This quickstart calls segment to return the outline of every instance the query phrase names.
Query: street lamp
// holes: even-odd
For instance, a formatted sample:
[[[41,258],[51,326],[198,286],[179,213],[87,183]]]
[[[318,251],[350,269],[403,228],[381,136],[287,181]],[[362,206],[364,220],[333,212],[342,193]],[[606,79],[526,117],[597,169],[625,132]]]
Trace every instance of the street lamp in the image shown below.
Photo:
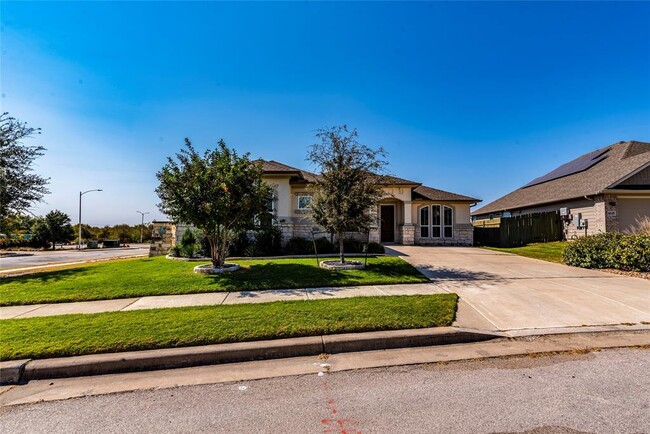
[[[89,190],[82,192],[80,190],[79,197],[79,210],[78,231],[78,249],[81,250],[81,243],[82,233],[81,220],[82,200],[82,196],[87,193],[97,191],[104,191],[101,189],[91,189],[93,190]]]
[[[143,232],[144,220],[144,216],[145,214],[149,214],[151,213],[147,212],[136,211],[136,212],[141,214],[142,218],[141,227],[141,231],[140,244],[144,243],[143,242]]]

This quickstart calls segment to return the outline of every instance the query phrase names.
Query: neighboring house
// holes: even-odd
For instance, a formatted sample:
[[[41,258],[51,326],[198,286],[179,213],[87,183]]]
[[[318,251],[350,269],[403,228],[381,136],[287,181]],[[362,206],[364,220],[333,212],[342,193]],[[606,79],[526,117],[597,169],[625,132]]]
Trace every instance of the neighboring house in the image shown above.
[[[572,238],[576,236],[606,232],[625,231],[634,226],[637,219],[650,215],[650,143],[632,141],[616,143],[581,156],[532,181],[524,186],[488,204],[472,213],[473,219],[480,220],[551,211],[557,211],[564,215],[567,237]]]
[[[385,196],[378,201],[376,209],[376,225],[370,231],[370,241],[411,245],[415,244],[448,245],[473,245],[473,228],[470,221],[470,205],[480,201],[477,199],[424,186],[420,183],[390,176],[382,176],[381,181]],[[263,161],[263,178],[274,190],[274,200],[272,210],[285,241],[294,236],[310,237],[314,225],[309,216],[311,197],[311,186],[318,179],[318,175],[274,161]]]

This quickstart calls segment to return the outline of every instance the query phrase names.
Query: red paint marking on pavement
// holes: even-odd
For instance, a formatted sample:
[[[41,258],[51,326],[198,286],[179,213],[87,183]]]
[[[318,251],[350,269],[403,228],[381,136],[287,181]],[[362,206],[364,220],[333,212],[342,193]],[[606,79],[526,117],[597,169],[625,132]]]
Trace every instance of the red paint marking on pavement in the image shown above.
[[[326,426],[323,432],[327,433],[350,434],[361,434],[360,430],[350,427],[352,426],[359,425],[359,422],[353,419],[345,418],[337,418],[338,410],[335,402],[332,396],[327,382],[324,379],[321,384],[324,390],[326,396],[328,411],[331,417],[323,419],[322,418],[321,423]]]

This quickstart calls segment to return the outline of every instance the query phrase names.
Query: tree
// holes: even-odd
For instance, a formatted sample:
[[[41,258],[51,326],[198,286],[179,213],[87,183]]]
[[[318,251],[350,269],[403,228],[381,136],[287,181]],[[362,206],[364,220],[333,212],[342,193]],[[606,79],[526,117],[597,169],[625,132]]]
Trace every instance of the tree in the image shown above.
[[[382,196],[382,190],[379,184],[379,175],[387,164],[384,160],[386,153],[382,148],[374,150],[358,142],[356,129],[349,130],[346,125],[323,129],[319,129],[316,135],[321,142],[312,145],[307,158],[319,168],[321,176],[314,185],[311,206],[311,214],[314,221],[328,231],[337,235],[339,244],[340,262],[345,264],[344,245],[344,233],[363,229],[368,230],[373,218],[371,211],[376,202]]]
[[[44,218],[38,218],[32,226],[32,236],[36,243],[46,246],[51,242],[52,248],[54,251],[56,243],[67,242],[74,237],[74,232],[72,228],[69,216],[59,210],[50,211]]]
[[[272,191],[269,185],[262,181],[262,167],[260,163],[250,161],[248,152],[240,157],[235,151],[228,148],[223,140],[219,141],[217,149],[207,151],[201,156],[193,147],[189,139],[185,139],[185,147],[176,156],[176,161],[169,156],[167,164],[156,174],[160,184],[156,190],[160,200],[159,209],[176,221],[192,224],[200,230],[209,242],[212,263],[215,268],[223,267],[229,246],[238,231],[248,226],[255,216],[266,211],[267,205],[272,199]]]
[[[9,214],[20,214],[26,211],[33,203],[41,200],[44,195],[49,193],[47,186],[49,180],[33,173],[33,164],[35,159],[43,155],[44,148],[40,146],[28,146],[21,144],[22,140],[36,134],[40,134],[39,129],[32,128],[5,113],[0,116],[0,224],[5,225]]]

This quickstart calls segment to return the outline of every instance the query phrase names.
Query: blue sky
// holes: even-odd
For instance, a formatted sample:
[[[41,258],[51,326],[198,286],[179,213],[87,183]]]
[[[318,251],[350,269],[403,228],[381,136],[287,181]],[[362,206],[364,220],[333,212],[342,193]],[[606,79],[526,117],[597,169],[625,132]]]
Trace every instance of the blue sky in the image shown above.
[[[158,218],[155,173],[189,136],[198,148],[213,147],[220,137],[240,152],[308,169],[305,157],[317,128],[345,123],[359,130],[361,141],[372,147],[382,146],[389,152],[390,172],[438,188],[481,198],[485,204],[581,154],[620,140],[650,141],[650,3],[597,2],[371,3],[65,2],[1,2],[1,109],[43,130],[31,143],[45,145],[47,154],[38,161],[37,171],[51,178],[51,194],[32,210],[39,215],[56,208],[68,213],[77,221],[78,191],[103,187],[104,192],[84,195],[84,222],[96,225],[140,222],[136,209],[153,213],[147,218]]]

